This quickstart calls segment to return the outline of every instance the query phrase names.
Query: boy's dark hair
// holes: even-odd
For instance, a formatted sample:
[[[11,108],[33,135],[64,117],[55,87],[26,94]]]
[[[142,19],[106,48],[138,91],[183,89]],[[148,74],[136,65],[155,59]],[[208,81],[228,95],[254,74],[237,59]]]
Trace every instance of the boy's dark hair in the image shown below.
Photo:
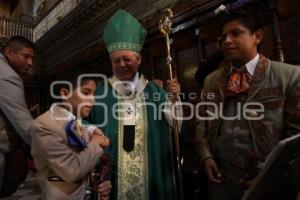
[[[249,14],[249,13],[242,11],[229,11],[229,12],[224,14],[221,21],[221,25],[222,29],[224,28],[225,24],[226,24],[232,21],[237,20],[244,26],[249,29],[251,33],[253,33],[258,30],[262,28],[262,25],[258,19],[254,16]]]
[[[35,50],[35,46],[34,43],[25,37],[21,36],[14,36],[10,38],[6,43],[4,47],[4,49],[9,47],[13,49],[14,53],[15,52],[23,48],[30,48],[34,50]]]
[[[68,90],[70,90],[70,85],[71,84],[72,85],[73,89],[73,90],[77,88],[78,81],[77,81],[80,75],[87,74],[92,74],[84,70],[72,70],[64,72],[63,73],[59,75],[53,83],[54,85],[52,89],[54,90],[52,91],[55,96],[60,96],[60,90],[64,88]],[[98,80],[99,79],[93,76],[83,76],[85,77],[81,78],[80,86],[81,86],[85,84],[90,80],[95,81],[96,84]],[[55,85],[54,82],[56,81],[64,81],[69,83],[71,83],[69,84],[63,83],[56,83]],[[57,100],[57,99],[53,97],[51,98],[55,101],[60,101],[60,99]]]

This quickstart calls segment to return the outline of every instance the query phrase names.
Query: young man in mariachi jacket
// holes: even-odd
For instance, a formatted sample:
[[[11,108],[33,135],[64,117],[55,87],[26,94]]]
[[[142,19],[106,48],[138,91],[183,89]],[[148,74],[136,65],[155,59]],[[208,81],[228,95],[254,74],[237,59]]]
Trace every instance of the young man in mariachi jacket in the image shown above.
[[[232,12],[224,17],[222,34],[220,45],[225,57],[226,62],[225,66],[217,70],[208,76],[205,81],[202,96],[203,106],[199,110],[199,116],[196,126],[196,140],[201,163],[209,179],[209,199],[236,200],[242,198],[248,180],[255,177],[257,167],[265,161],[266,157],[279,140],[293,135],[300,132],[300,71],[298,67],[270,60],[258,53],[257,48],[263,38],[263,32],[258,20],[246,13]],[[218,113],[213,117],[211,113]]]

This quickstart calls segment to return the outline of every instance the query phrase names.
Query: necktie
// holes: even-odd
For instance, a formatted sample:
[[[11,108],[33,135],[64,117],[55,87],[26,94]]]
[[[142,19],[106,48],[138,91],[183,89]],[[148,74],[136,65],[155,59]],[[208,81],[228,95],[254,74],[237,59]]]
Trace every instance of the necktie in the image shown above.
[[[83,149],[84,148],[87,146],[87,141],[88,141],[85,134],[83,129],[84,129],[78,122],[77,120],[72,120],[68,122],[65,127],[65,131],[67,135],[67,139],[69,147],[70,146],[79,147]]]
[[[232,96],[237,95],[243,93],[248,93],[248,92],[250,88],[251,76],[247,70],[246,66],[244,66],[240,69],[238,69],[234,68],[229,78],[229,80],[227,84],[227,88],[225,90],[225,96]]]
[[[77,120],[74,122],[75,130],[78,136],[82,139],[84,139],[83,127],[81,126]]]

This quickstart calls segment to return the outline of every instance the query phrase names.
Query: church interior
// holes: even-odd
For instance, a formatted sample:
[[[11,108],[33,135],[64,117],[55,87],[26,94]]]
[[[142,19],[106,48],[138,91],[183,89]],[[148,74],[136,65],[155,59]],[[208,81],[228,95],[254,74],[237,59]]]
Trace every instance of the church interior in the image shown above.
[[[241,10],[255,14],[262,22],[264,33],[264,38],[259,50],[270,59],[294,65],[300,66],[300,11],[300,0],[135,0],[0,0],[0,45],[4,45],[5,41],[12,36],[19,35],[26,37],[35,43],[36,49],[35,61],[32,69],[22,78],[24,82],[26,102],[34,118],[48,110],[52,102],[49,93],[51,82],[64,72],[69,71],[87,70],[93,73],[103,74],[108,77],[112,75],[111,65],[109,55],[103,41],[103,30],[106,22],[117,9],[121,8],[129,12],[138,19],[148,32],[141,53],[143,58],[139,71],[149,80],[164,81],[168,79],[168,69],[166,63],[167,56],[165,39],[159,29],[159,22],[166,8],[170,8],[173,12],[172,27],[170,34],[170,53],[172,58],[173,76],[176,77],[181,86],[180,101],[195,104],[199,99],[204,80],[207,75],[219,67],[212,59],[218,52],[219,48],[218,39],[221,33],[219,16],[223,10]],[[194,118],[183,122],[180,139],[180,148],[183,195],[186,200],[206,199],[206,178],[199,168],[199,162],[194,145]],[[0,199],[13,200],[40,199],[38,189],[29,194],[18,190],[19,194]],[[31,169],[31,174],[25,181],[34,191],[37,186],[31,182],[34,177],[34,169]],[[183,107],[184,116],[190,116],[188,107]]]

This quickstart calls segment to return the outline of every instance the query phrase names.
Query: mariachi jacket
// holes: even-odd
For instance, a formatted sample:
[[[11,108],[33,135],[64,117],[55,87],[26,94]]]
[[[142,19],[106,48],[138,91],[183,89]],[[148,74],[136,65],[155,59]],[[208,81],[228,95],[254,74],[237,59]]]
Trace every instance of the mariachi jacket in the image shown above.
[[[250,86],[250,90],[246,98],[246,103],[249,103],[248,110],[251,117],[259,117],[263,115],[262,120],[247,120],[255,149],[261,160],[264,160],[267,155],[278,142],[280,140],[295,134],[300,133],[300,67],[290,65],[278,62],[272,61],[261,55],[259,61],[255,69],[253,77]],[[220,117],[218,116],[210,120],[204,120],[200,117],[211,116],[207,113],[215,113],[215,107],[211,105],[216,105],[219,109],[224,102],[224,91],[229,78],[231,66],[228,64],[223,67],[215,71],[206,78],[201,96],[201,101],[203,106],[199,106],[198,115],[196,122],[196,148],[202,161],[207,158],[214,157],[216,141],[219,132],[220,122]],[[257,107],[257,102],[264,107],[264,112],[258,112],[261,107]]]

